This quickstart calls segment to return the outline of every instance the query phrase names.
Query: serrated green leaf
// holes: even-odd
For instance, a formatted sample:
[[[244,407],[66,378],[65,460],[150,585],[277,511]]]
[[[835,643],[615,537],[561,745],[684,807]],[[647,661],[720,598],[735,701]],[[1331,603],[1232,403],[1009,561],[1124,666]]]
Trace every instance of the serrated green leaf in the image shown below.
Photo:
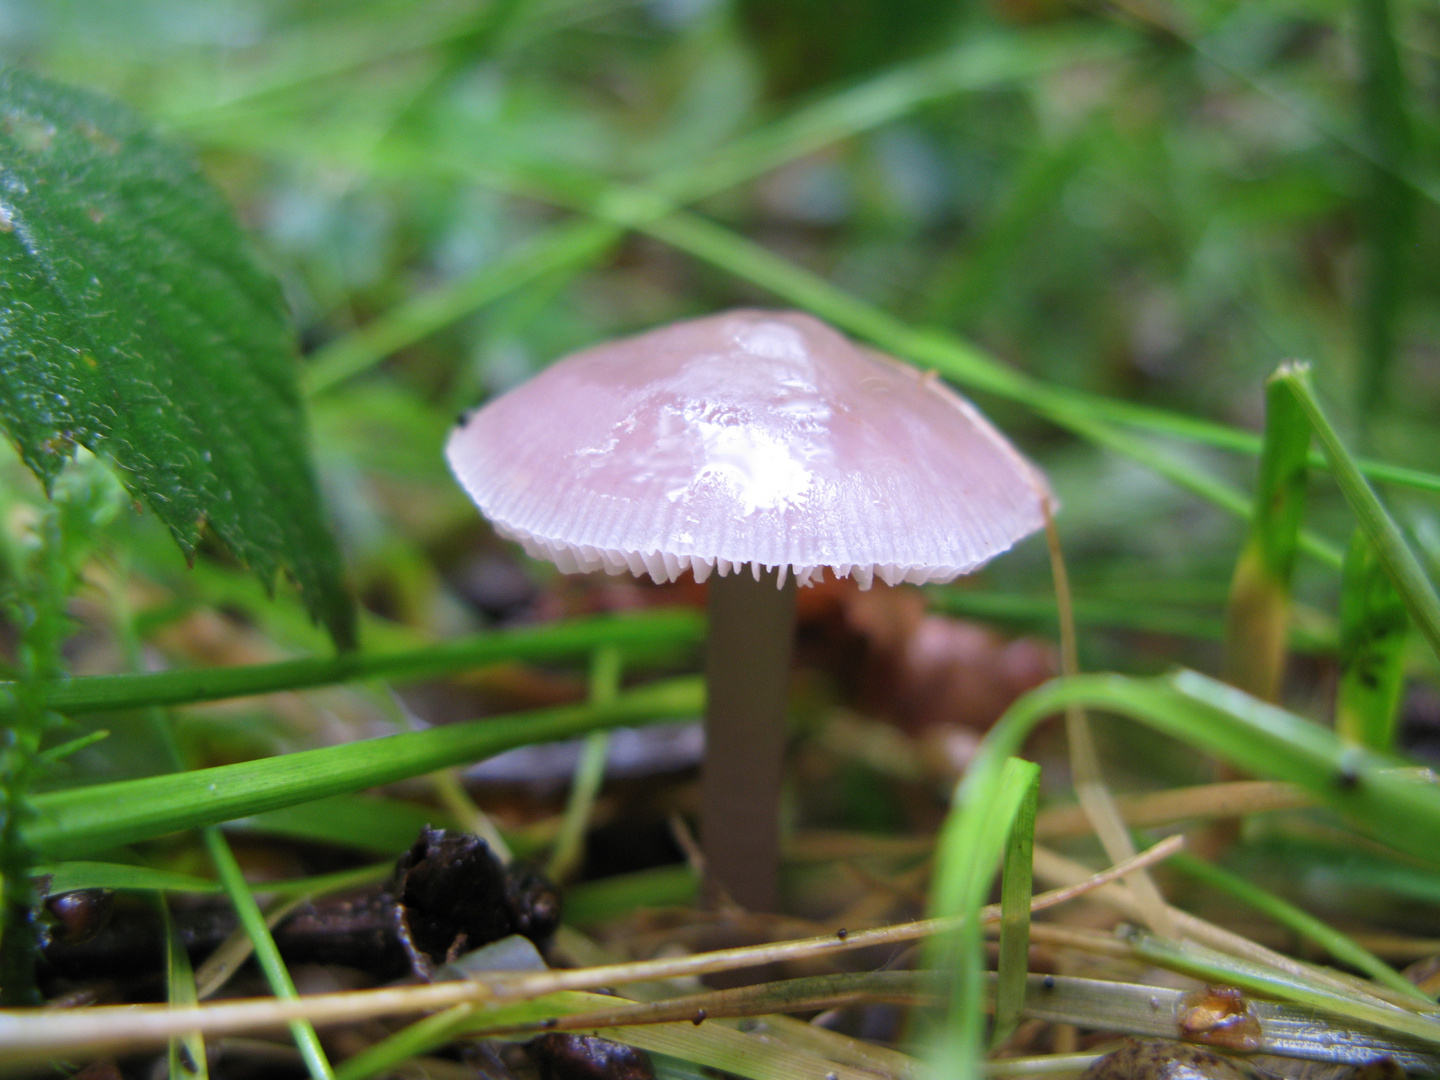
[[[189,556],[207,528],[269,584],[281,568],[290,572],[310,610],[343,648],[353,643],[355,615],[343,582],[339,551],[324,519],[307,456],[306,429],[293,342],[276,282],[257,266],[229,210],[187,153],[149,132],[139,118],[116,103],[15,70],[0,71],[0,421],[29,467],[49,486],[80,444],[116,463],[128,487],[151,506]]]

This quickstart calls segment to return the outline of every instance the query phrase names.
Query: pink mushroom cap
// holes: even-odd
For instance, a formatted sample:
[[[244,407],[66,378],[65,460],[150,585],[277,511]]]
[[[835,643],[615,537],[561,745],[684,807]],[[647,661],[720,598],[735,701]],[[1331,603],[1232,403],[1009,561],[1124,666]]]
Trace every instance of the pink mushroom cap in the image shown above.
[[[889,584],[943,582],[975,569],[1043,525],[1048,489],[1042,476],[974,407],[933,376],[865,349],[805,313],[739,310],[667,326],[573,354],[467,416],[447,441],[447,457],[453,473],[498,531],[566,572],[648,573],[656,582],[674,580],[689,568],[698,581],[751,564],[754,574],[777,567],[808,586],[827,568],[868,588],[876,576]]]

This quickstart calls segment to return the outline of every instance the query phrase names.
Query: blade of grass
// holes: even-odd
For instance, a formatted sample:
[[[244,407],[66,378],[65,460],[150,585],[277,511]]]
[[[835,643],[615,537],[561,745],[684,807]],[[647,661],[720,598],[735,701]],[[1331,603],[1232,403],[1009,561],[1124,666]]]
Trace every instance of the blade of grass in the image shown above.
[[[1129,38],[1109,34],[1097,36],[1054,35],[1051,39],[1003,34],[969,38],[957,48],[902,65],[875,78],[804,107],[773,124],[742,137],[705,160],[654,177],[649,185],[660,199],[643,201],[653,215],[667,213],[671,201],[686,203],[706,198],[833,144],[902,117],[927,103],[959,93],[1026,78],[1066,64],[1113,57],[1131,47]],[[600,259],[624,238],[626,228],[613,222],[588,221],[556,229],[479,272],[399,305],[362,329],[317,351],[311,363],[309,385],[311,393],[320,393],[505,294],[555,272],[578,271]],[[426,170],[434,169],[435,154],[426,146],[407,152],[392,139],[384,146],[391,163],[368,162],[369,167],[394,171],[394,161],[421,162]],[[464,163],[458,171],[468,175],[479,163]],[[642,201],[630,200],[629,212],[641,212]]]
[[[1326,416],[1311,385],[1308,368],[1303,365],[1289,364],[1281,367],[1273,377],[1291,390],[1308,418],[1337,483],[1374,548],[1375,557],[1391,580],[1415,623],[1425,635],[1436,655],[1440,657],[1440,599],[1395,523],[1385,510]]]
[[[511,847],[496,824],[481,810],[464,786],[461,769],[453,766],[431,774],[430,780],[433,791],[458,828],[482,839],[502,866],[509,866],[515,857]],[[412,836],[419,834],[420,829],[416,828]]]
[[[1120,796],[1116,803],[1127,826],[1138,827],[1170,824],[1186,820],[1243,816],[1248,814],[1309,807],[1314,804],[1313,797],[1289,785],[1268,781],[1234,781],[1163,790],[1141,795]],[[1055,806],[1037,816],[1036,839],[1087,835],[1090,831],[1088,820],[1079,806]]]
[[[1399,324],[1406,306],[1417,194],[1402,176],[1412,168],[1413,144],[1406,80],[1399,58],[1390,0],[1354,0],[1362,72],[1361,83],[1363,129],[1372,146],[1373,161],[1368,166],[1361,218],[1364,230],[1365,268],[1358,308],[1360,349],[1359,416],[1366,427],[1386,400],[1390,373],[1394,365]]]
[[[366,326],[315,351],[306,370],[305,386],[311,395],[320,394],[369,369],[388,356],[427,337],[502,296],[568,268],[582,268],[599,260],[624,235],[611,224],[598,221],[582,221],[543,235],[474,274],[412,298],[369,322]]]
[[[583,656],[604,645],[623,647],[630,656],[694,646],[703,640],[705,624],[703,613],[689,609],[658,609],[642,613],[591,617],[546,625],[487,632],[414,650],[385,654],[356,653],[326,658],[307,658],[266,664],[65,679],[46,683],[51,708],[73,715],[159,705],[184,704],[320,686],[364,679],[424,679],[509,660],[554,660]],[[18,685],[0,682],[0,720],[9,717],[16,708]]]
[[[1087,164],[1087,153],[1093,152],[1097,113],[1083,119],[1057,146],[1042,140],[1021,158],[1002,186],[1002,194],[976,230],[976,236],[942,261],[928,283],[922,312],[926,321],[961,327],[970,324],[995,290],[1005,267],[1024,251],[1038,217],[1060,199],[1069,181]]]
[[[44,769],[64,761],[74,753],[108,739],[111,733],[107,730],[101,729],[40,751],[36,756],[37,763]]]
[[[471,1033],[510,1034],[603,1027],[624,1028],[642,1024],[691,1021],[701,1014],[708,1020],[733,1019],[832,1008],[863,1000],[930,1004],[939,998],[944,978],[931,971],[886,971],[839,973],[771,981],[730,989],[687,994],[655,1001],[632,1001],[589,994],[550,995],[532,1000],[522,1011],[502,1008],[477,1015],[465,1026]]]
[[[241,968],[255,953],[255,943],[244,923],[240,923],[207,956],[196,972],[197,993],[200,999],[209,999],[218,995]],[[271,931],[310,900],[311,896],[301,893],[293,893],[284,899],[270,903],[264,913],[264,925]]]
[[[939,1028],[927,1033],[928,1057],[937,1074],[964,1080],[977,1076],[984,1045],[985,962],[980,912],[1009,835],[1034,784],[1039,767],[1020,758],[988,759],[983,770],[973,764],[960,782],[937,843],[935,871],[929,906],[932,918],[955,918],[960,922],[955,928],[937,936],[926,947],[926,966],[951,973],[951,981]]]
[[[1000,763],[1016,752],[1036,723],[1074,703],[1131,717],[1192,744],[1244,765],[1249,771],[1297,783],[1386,842],[1433,862],[1440,861],[1440,787],[1402,778],[1393,771],[1397,761],[1343,746],[1333,733],[1226,685],[1189,671],[1171,677],[1144,680],[1112,675],[1079,675],[1049,683],[1017,700],[986,737],[970,766],[966,781],[994,776]],[[967,814],[967,830],[974,830],[983,817],[987,800],[977,798]],[[979,1024],[978,1006],[972,1005],[968,1028]],[[976,781],[975,794],[984,791]]]
[[[1193,976],[1212,984],[1231,986],[1272,999],[1309,1007],[1345,1021],[1375,1027],[1421,1040],[1431,1046],[1440,1046],[1440,1022],[1436,1018],[1399,1007],[1376,1004],[1295,979],[1191,942],[1166,941],[1136,930],[1126,938],[1137,955],[1164,968]]]
[[[460,1004],[412,1023],[367,1047],[344,1062],[336,1071],[336,1080],[363,1080],[390,1072],[407,1061],[453,1040],[476,1010],[471,1004]]]
[[[462,1030],[474,1037],[607,1028],[634,1033],[636,1025],[692,1018],[703,1008],[708,1018],[766,1016],[763,1025],[787,1028],[790,1024],[767,1014],[834,1007],[861,1001],[923,1004],[937,999],[945,992],[946,972],[889,970],[798,978],[644,1004],[576,992],[553,994],[519,1005],[502,1005],[493,1009],[460,1010],[411,1025],[405,1032],[426,1033],[431,1047]],[[1174,1037],[1176,1013],[1184,1006],[1185,990],[1062,976],[1029,976],[1024,1011],[1032,1017],[1136,1035]],[[1327,1023],[1309,1009],[1257,1000],[1249,1005],[1261,1023],[1260,1051],[1319,1061],[1362,1062],[1388,1053],[1397,1055],[1409,1068],[1427,1071],[1436,1059],[1423,1040],[1394,1036],[1372,1028],[1356,1029]],[[877,1068],[895,1076],[894,1067],[914,1068],[918,1063],[887,1051],[875,1062],[851,1062],[860,1068]],[[340,1072],[341,1080],[358,1080],[379,1070],[367,1050],[364,1069],[350,1069],[362,1059],[351,1059]],[[404,1059],[397,1048],[384,1056],[388,1066]],[[983,1071],[991,1076],[995,1062],[988,1062]],[[404,1032],[373,1049],[399,1041]],[[421,1051],[428,1045],[416,1038],[413,1044]],[[1098,939],[1118,945],[1106,934]],[[987,995],[996,980],[987,979]]]
[[[508,715],[236,764],[49,793],[36,799],[37,817],[27,823],[25,837],[35,850],[50,858],[79,857],[132,842],[432,772],[441,767],[493,755],[516,746],[569,737],[606,727],[695,714],[703,707],[703,688],[697,679],[684,679],[649,686],[620,696],[613,704],[566,706]]]
[[[157,896],[155,902],[161,916],[166,955],[166,980],[168,1000],[172,1007],[181,1008],[196,1005],[198,998],[194,973],[186,950],[171,919],[168,906],[163,899]],[[197,1030],[171,1038],[168,1049],[169,1080],[208,1080],[208,1059],[203,1035]]]
[[[951,919],[922,921],[836,935],[721,950],[717,952],[484,979],[315,995],[293,1002],[270,1000],[224,1003],[184,1011],[152,1006],[98,1006],[83,1011],[38,1009],[0,1013],[0,1062],[6,1065],[55,1057],[56,1048],[88,1052],[151,1045],[194,1026],[216,1036],[272,1026],[302,1016],[316,1023],[349,1022],[372,1017],[432,1011],[463,1003],[508,1003],[569,990],[587,990],[700,975],[779,962],[810,960],[833,953],[880,945],[889,947],[955,928],[963,920]],[[1180,844],[1177,837],[1156,845],[1130,864],[1113,867],[1078,884],[1038,895],[1032,899],[1032,911],[1062,904],[1172,854]],[[985,922],[999,921],[998,906],[981,909]]]
[[[205,845],[223,886],[235,908],[238,917],[253,945],[256,958],[275,996],[283,1000],[294,1000],[299,998],[296,989],[258,905],[222,833],[217,828],[211,827],[203,831]],[[308,1020],[297,1019],[289,1022],[291,1034],[313,1080],[334,1080],[334,1074],[314,1027]]]
[[[1243,765],[1247,772],[1295,784],[1384,844],[1434,864],[1440,864],[1440,787],[1401,771],[1404,761],[1344,744],[1332,731],[1191,670],[1156,678],[1131,678],[1115,675],[1084,675],[1048,683],[1017,700],[982,742],[976,761],[1011,754],[1035,725],[1073,701],[1137,720],[1218,757]]]
[[[917,1080],[923,1073],[923,1064],[909,1055],[864,1039],[843,1034],[790,1016],[773,1014],[746,1023],[742,1028],[762,1037],[776,1038],[793,1047],[812,1050],[831,1060],[874,1072],[898,1080]]]
[[[653,1053],[660,1053],[752,1080],[880,1080],[878,1074],[829,1061],[815,1054],[778,1045],[772,1040],[763,1040],[730,1027],[714,1024],[697,1027],[689,1022],[632,1028],[605,1028],[593,1030],[593,1034],[634,1045]]]
[[[50,895],[82,889],[99,888],[119,890],[213,893],[221,891],[219,885],[211,880],[192,875],[126,864],[77,860],[35,867],[34,876],[49,875],[51,879],[47,891]]]
[[[1224,622],[1219,616],[1200,607],[1162,606],[1124,600],[1078,599],[1072,602],[1077,623],[1096,628],[1171,635],[1218,641],[1224,633]],[[1053,596],[1015,594],[978,590],[972,586],[928,586],[925,591],[930,608],[941,612],[986,620],[1021,624],[1029,628],[1053,630],[1056,619],[1056,602]],[[1314,643],[1297,643],[1301,648]]]
[[[1378,983],[1406,996],[1427,1007],[1435,1003],[1411,982],[1351,938],[1304,911],[1241,877],[1187,852],[1180,852],[1169,861],[1170,867],[1224,892],[1259,911],[1323,949],[1337,960],[1362,972]]]
[[[642,908],[657,908],[687,906],[694,903],[699,892],[699,879],[689,864],[676,864],[625,874],[615,875],[574,885],[566,894],[565,915],[567,923],[581,928],[595,926]]]
[[[370,795],[345,794],[252,815],[225,823],[227,831],[246,830],[346,847],[392,857],[406,849],[426,825],[442,828],[461,828],[458,818],[437,808],[401,800]]]
[[[1335,974],[1327,969],[1279,953],[1240,934],[1173,907],[1170,913],[1180,932],[1176,940],[1182,937],[1288,977],[1327,987],[1333,991],[1371,1000],[1377,1004],[1386,1004],[1385,999],[1362,988],[1360,980]],[[1088,868],[1037,844],[1035,855],[1035,878],[1059,885],[1086,880],[1093,872]],[[1134,892],[1122,883],[1096,889],[1089,895],[1096,904],[1105,905],[1132,922],[1141,908]],[[1072,928],[1060,928],[1053,924],[1034,924],[1031,933],[1039,939],[1048,935],[1078,933]],[[1098,941],[1091,939],[1089,947],[1102,953],[1113,947],[1116,939],[1102,934]]]
[[[1183,1006],[1187,991],[1165,987],[1074,977],[1032,975],[1026,1013],[1035,1018],[1102,1030],[1170,1039],[1176,1035],[1176,1015]],[[1433,1070],[1438,1059],[1422,1041],[1392,1037],[1377,1029],[1331,1025],[1313,1011],[1277,1001],[1253,1000],[1247,1003],[1261,1028],[1259,1052],[1309,1060],[1359,1065],[1390,1054],[1407,1069],[1425,1073]]]
[[[1322,875],[1342,892],[1377,890],[1405,900],[1411,900],[1430,905],[1440,904],[1440,874],[1434,866],[1397,856],[1388,850],[1354,844],[1344,833],[1337,835],[1306,836],[1302,834],[1269,837],[1253,843],[1241,854],[1240,870],[1273,869],[1281,875],[1314,872]]]
[[[1103,775],[1089,720],[1082,706],[1072,704],[1066,708],[1065,721],[1071,775],[1077,798],[1110,860],[1117,863],[1133,858],[1136,852],[1133,841]],[[1042,500],[1045,523],[1045,532],[1057,604],[1062,674],[1069,677],[1080,674],[1078,644],[1071,607],[1068,573],[1049,495]],[[1140,870],[1129,878],[1128,885],[1141,900],[1143,921],[1155,932],[1167,937],[1176,936],[1176,928],[1168,906],[1151,876]]]
[[[1342,739],[1382,752],[1392,751],[1405,678],[1405,654],[1410,623],[1405,604],[1376,557],[1374,546],[1359,527],[1353,535],[1343,568],[1340,603],[1340,684],[1337,692],[1335,726]]]
[[[389,20],[378,26],[370,10],[337,10],[338,17],[317,18],[288,31],[282,38],[272,39],[263,56],[244,67],[230,67],[224,80],[217,80],[213,63],[202,62],[192,79],[172,78],[160,87],[168,93],[161,106],[167,122],[183,129],[202,129],[231,111],[243,109],[316,85],[332,84],[335,80],[410,53],[446,46],[472,33],[475,21],[473,12],[441,5],[414,13],[403,21]]]
[[[526,1002],[482,1009],[461,1005],[413,1024],[346,1062],[337,1073],[337,1080],[365,1080],[464,1035],[478,1037],[520,1033],[535,1034],[559,1030],[595,1035],[669,1055],[730,1074],[764,1080],[793,1076],[844,1076],[865,1080],[875,1074],[834,1062],[806,1049],[786,1045],[772,1035],[762,1041],[724,1022],[723,1017],[759,1015],[774,1011],[817,1008],[834,1001],[864,1000],[866,975],[821,977],[730,991],[693,995],[673,1001],[631,1005],[607,995],[572,991],[543,996]],[[919,973],[886,973],[882,979],[890,999],[910,1000]]]
[[[1266,415],[1258,478],[1248,534],[1234,572],[1227,609],[1223,669],[1225,680],[1266,701],[1277,701],[1284,669],[1290,619],[1290,588],[1304,510],[1311,428],[1291,393],[1283,386],[1272,381],[1266,387]]]
[[[609,748],[609,732],[597,731],[587,736],[575,773],[561,828],[546,868],[546,876],[558,883],[564,883],[577,868],[582,857],[585,834],[596,798],[603,783]],[[622,668],[622,654],[616,647],[609,646],[598,649],[592,657],[589,700],[594,704],[603,705],[613,701],[618,691]]]
[[[1014,1031],[1021,1017],[1025,1000],[1029,958],[1030,901],[1032,891],[1034,834],[1039,792],[1039,765],[1032,765],[1031,782],[1011,825],[1004,858],[1001,892],[1001,922],[991,1041],[992,1049],[1000,1046]]]

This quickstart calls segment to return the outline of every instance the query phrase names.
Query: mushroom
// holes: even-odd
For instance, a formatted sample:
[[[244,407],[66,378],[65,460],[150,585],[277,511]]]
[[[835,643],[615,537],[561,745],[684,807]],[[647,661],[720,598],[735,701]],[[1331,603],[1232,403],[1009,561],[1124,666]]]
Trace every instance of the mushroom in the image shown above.
[[[815,584],[827,568],[867,589],[877,577],[888,584],[944,582],[975,569],[1043,525],[1047,488],[1041,475],[971,405],[933,376],[859,347],[820,321],[801,313],[740,310],[674,324],[576,353],[465,417],[449,438],[446,455],[456,477],[499,532],[567,572],[633,573],[668,583],[690,570],[698,583],[710,578],[706,755],[702,769],[701,840],[710,874],[736,901],[755,910],[773,909],[777,889],[779,796],[796,585]]]

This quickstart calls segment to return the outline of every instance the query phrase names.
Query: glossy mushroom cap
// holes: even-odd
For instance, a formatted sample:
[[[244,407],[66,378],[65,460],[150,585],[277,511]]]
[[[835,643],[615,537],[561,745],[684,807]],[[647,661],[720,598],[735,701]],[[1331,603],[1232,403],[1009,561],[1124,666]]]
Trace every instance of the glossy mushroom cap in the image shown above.
[[[972,406],[935,378],[859,347],[814,318],[803,314],[741,310],[671,325],[574,354],[471,414],[452,432],[446,451],[453,472],[497,530],[566,571],[632,572],[668,582],[690,568],[698,581],[748,564],[793,574],[802,585],[818,580],[824,567],[860,582],[943,582],[974,569],[1043,525],[1044,479]]]

